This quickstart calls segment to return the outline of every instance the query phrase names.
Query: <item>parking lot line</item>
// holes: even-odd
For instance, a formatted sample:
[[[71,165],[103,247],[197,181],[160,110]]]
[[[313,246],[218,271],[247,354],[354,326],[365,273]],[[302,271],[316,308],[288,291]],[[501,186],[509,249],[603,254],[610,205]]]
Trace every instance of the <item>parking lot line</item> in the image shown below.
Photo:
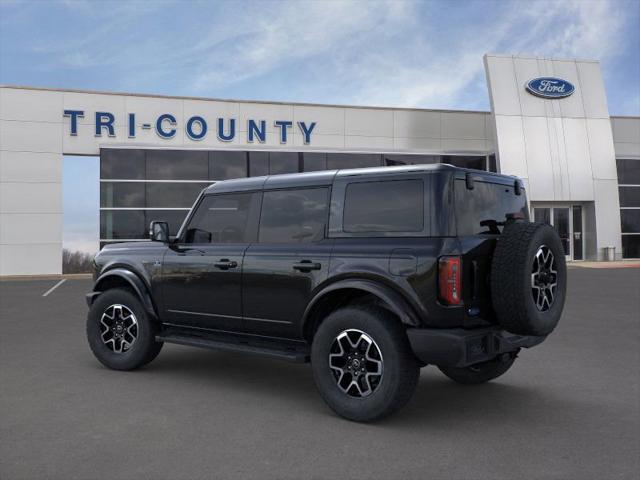
[[[65,282],[66,282],[66,279],[62,279],[52,287],[44,293],[43,292],[42,297],[46,297],[47,296],[51,293],[57,288]]]

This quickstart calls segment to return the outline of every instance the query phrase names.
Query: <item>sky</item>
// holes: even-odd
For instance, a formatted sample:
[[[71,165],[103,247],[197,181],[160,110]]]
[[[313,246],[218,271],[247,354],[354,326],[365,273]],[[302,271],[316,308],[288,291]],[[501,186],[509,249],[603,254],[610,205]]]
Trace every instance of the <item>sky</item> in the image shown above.
[[[470,1],[216,1],[70,1],[22,1],[0,0],[0,84],[255,100],[450,109],[490,110],[482,57],[486,53],[533,54],[547,57],[600,59],[603,71],[611,115],[640,115],[640,0]],[[86,173],[81,162],[70,168],[79,178],[69,177],[66,185],[73,190],[97,171],[88,160]],[[81,197],[64,194],[75,205]],[[76,216],[71,216],[74,224],[83,224]],[[79,160],[69,159],[64,165],[71,165]]]

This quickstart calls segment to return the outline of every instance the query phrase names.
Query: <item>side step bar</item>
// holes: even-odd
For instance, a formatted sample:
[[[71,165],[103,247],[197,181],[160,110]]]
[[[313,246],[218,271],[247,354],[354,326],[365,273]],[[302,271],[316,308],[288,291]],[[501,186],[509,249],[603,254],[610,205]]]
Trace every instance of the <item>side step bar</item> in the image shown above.
[[[157,341],[224,351],[238,352],[296,363],[309,363],[310,355],[309,347],[303,343],[297,342],[268,340],[263,338],[255,339],[247,335],[213,333],[197,331],[193,332],[189,329],[175,329],[171,328],[163,331],[155,337]]]

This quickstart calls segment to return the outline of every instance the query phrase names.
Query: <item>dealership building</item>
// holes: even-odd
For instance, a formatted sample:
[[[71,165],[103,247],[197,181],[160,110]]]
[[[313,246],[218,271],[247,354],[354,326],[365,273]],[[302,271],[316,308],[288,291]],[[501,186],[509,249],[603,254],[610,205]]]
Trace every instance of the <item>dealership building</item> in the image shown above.
[[[62,168],[64,155],[100,156],[100,164],[100,233],[99,244],[128,240],[144,241],[150,219],[167,219],[174,234],[202,188],[215,181],[238,177],[359,167],[443,163],[519,176],[526,186],[532,218],[552,224],[560,234],[568,260],[604,260],[613,247],[617,258],[640,258],[640,117],[610,117],[600,65],[597,61],[486,54],[484,60],[491,107],[490,112],[347,106],[227,100],[5,86],[0,86],[0,275],[17,275],[61,273],[63,208],[62,203]]]

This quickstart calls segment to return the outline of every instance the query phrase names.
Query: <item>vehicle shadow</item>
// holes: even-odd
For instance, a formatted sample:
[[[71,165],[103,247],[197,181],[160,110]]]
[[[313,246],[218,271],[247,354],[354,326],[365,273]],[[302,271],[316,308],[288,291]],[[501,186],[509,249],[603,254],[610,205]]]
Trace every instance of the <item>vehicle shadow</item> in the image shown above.
[[[483,385],[471,386],[458,385],[445,377],[433,366],[422,369],[421,377],[414,396],[408,405],[396,414],[376,424],[408,429],[427,424],[434,426],[450,426],[453,421],[475,423],[480,418],[486,423],[494,420],[502,422],[516,421],[524,425],[535,422],[550,409],[562,409],[566,400],[558,397],[548,390],[509,381],[509,373],[500,379]],[[170,346],[165,349],[158,358],[143,370],[148,374],[166,376],[169,383],[177,380],[196,383],[203,388],[227,389],[231,391],[263,396],[272,400],[282,399],[308,410],[310,414],[325,416],[335,416],[323,402],[314,385],[311,368],[308,364],[294,364],[239,354]]]

